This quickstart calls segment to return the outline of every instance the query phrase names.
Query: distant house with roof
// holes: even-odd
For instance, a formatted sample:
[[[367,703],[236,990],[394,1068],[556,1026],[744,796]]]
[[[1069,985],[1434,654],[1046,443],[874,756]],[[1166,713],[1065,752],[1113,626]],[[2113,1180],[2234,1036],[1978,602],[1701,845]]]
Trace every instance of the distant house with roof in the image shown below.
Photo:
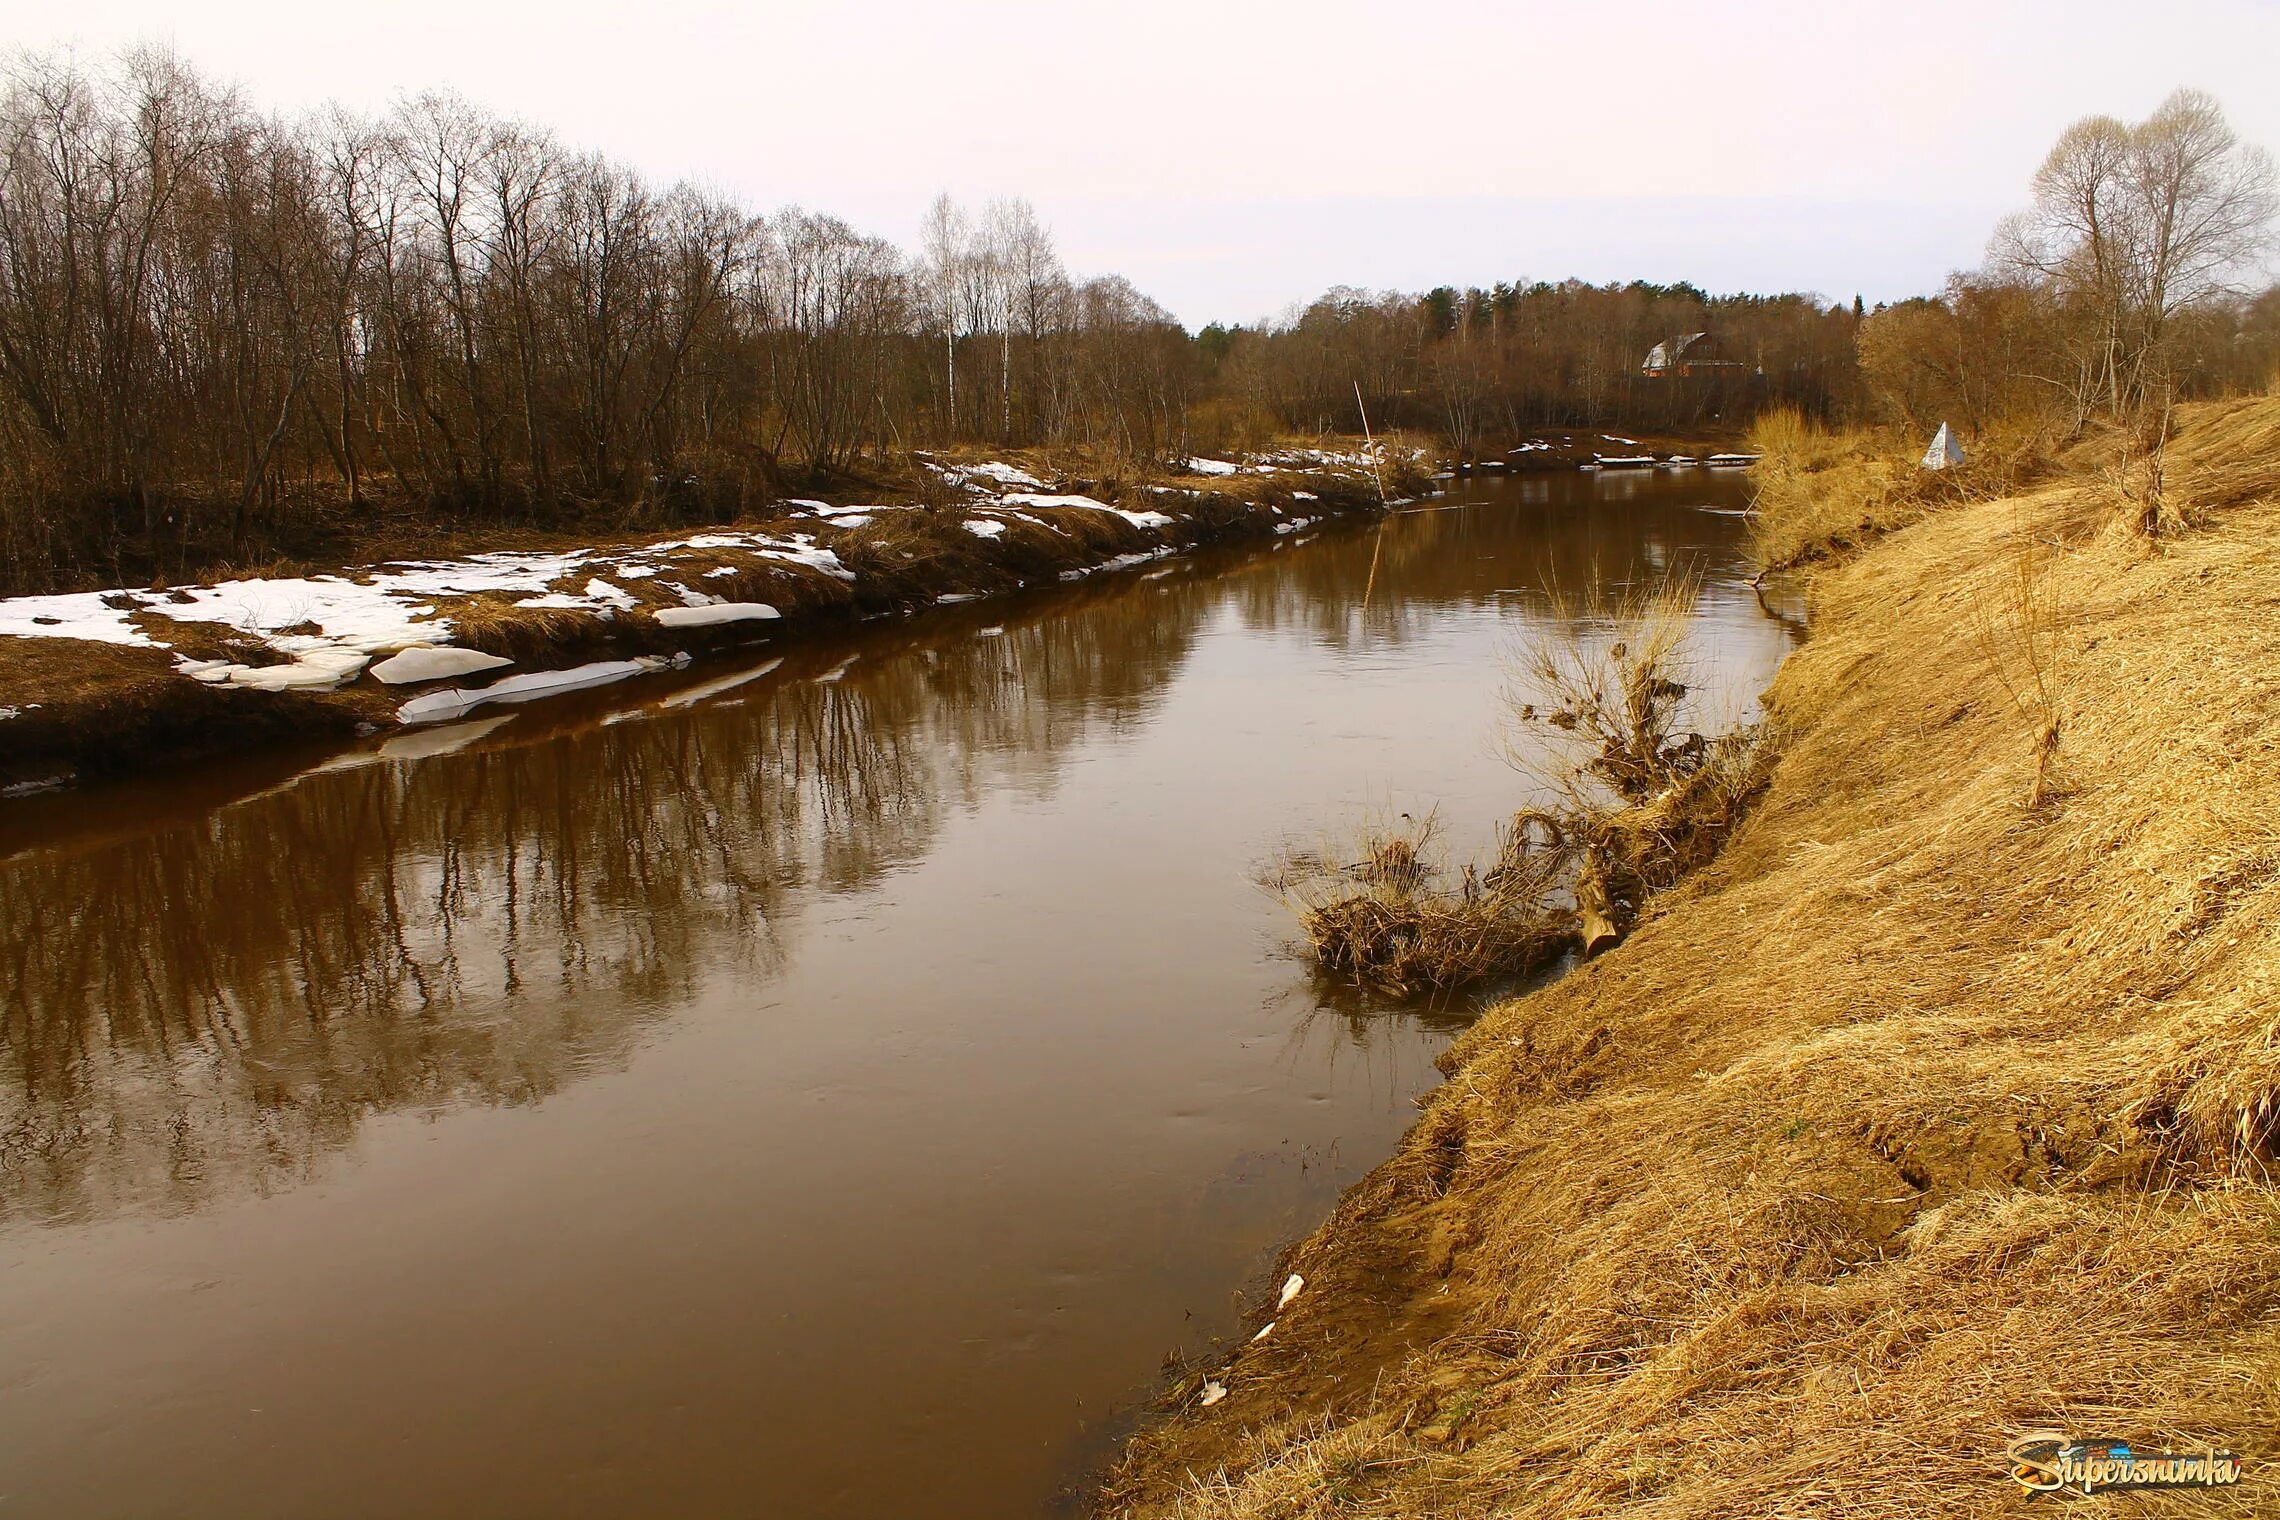
[[[1641,366],[1641,374],[1651,378],[1680,377],[1710,377],[1743,371],[1748,366],[1729,355],[1718,338],[1707,332],[1697,332],[1659,342],[1647,355]]]

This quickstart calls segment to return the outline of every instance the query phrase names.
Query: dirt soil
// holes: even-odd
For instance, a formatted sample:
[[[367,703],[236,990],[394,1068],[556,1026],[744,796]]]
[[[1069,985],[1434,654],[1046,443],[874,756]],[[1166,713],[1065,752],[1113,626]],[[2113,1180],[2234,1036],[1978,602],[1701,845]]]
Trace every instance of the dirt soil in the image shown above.
[[[2280,1514],[2280,897],[2280,469],[2269,456],[2280,398],[2190,413],[2167,466],[2189,525],[2156,544],[2131,531],[2127,480],[2087,465],[2022,495],[1944,506],[1814,573],[1812,635],[1770,692],[1780,758],[1765,796],[1716,861],[1658,901],[1630,940],[1557,984],[1489,1011],[1443,1061],[1449,1076],[1404,1142],[1279,1269],[1305,1279],[1287,1305],[1264,1301],[1222,1360],[1182,1376],[1107,1480],[1100,1507],[1119,1516],[1901,1517],[2014,1515],[2029,1497],[2005,1472],[2006,1444],[2043,1428],[2181,1453],[2228,1447],[2249,1459],[2238,1488],[2094,1496],[2068,1514]]]

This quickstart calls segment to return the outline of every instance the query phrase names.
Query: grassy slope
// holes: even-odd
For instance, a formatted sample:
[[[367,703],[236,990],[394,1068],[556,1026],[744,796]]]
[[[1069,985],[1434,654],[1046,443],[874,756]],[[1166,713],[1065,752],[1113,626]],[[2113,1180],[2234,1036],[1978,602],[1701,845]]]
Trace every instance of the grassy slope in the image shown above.
[[[2280,1067],[2280,404],[2280,399],[2200,411],[2172,451],[2171,485],[2210,510],[2201,526],[2155,553],[2116,528],[2112,490],[2086,465],[2025,495],[1936,509],[1817,578],[1814,634],[1773,688],[1785,748],[1768,796],[1715,864],[1662,902],[1633,939],[1573,977],[1489,1014],[1447,1059],[1451,1075],[1401,1148],[1290,1258],[1309,1284],[1268,1335],[1215,1372],[1231,1392],[1142,1432],[1112,1482],[1110,1509],[1142,1516],[1884,1516],[2013,1514],[2025,1496],[1998,1473],[2006,1440],[2036,1426],[2173,1444],[2225,1442],[2253,1459],[2240,1491],[2088,1500],[2081,1514],[2280,1513],[2280,1198],[2270,1184]]]

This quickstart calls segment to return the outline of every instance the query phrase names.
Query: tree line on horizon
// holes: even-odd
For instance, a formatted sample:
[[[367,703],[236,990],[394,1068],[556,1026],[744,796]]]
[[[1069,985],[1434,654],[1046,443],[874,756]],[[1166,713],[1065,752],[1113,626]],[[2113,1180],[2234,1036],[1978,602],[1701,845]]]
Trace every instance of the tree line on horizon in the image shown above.
[[[1215,424],[1223,414],[1260,427],[1306,432],[1355,429],[1358,389],[1373,421],[1436,433],[1459,458],[1477,458],[1533,430],[1593,426],[1688,432],[1714,427],[1738,433],[1765,406],[1787,406],[1824,419],[1843,414],[1860,399],[1853,345],[1860,305],[1827,305],[1810,293],[1711,295],[1687,282],[1595,285],[1572,279],[1436,289],[1417,295],[1338,288],[1278,323],[1232,328],[1206,327],[1197,340],[1213,362],[1213,385],[1203,408]],[[1715,336],[1716,361],[1686,374],[1650,375],[1643,363],[1656,347],[1697,333]]]
[[[332,109],[293,120],[260,113],[161,50],[135,50],[101,71],[56,58],[21,59],[0,88],[0,573],[17,586],[105,571],[154,571],[278,543],[314,502],[407,504],[439,518],[543,526],[722,519],[790,489],[872,472],[914,449],[968,439],[1065,443],[1142,458],[1171,448],[1194,377],[1190,338],[1166,312],[1120,277],[1072,278],[1026,202],[996,202],[975,217],[942,199],[916,257],[830,216],[792,207],[765,216],[687,184],[659,188],[623,166],[445,94],[418,95],[375,120]]]
[[[159,49],[91,69],[62,57],[22,57],[0,85],[0,590],[165,574],[292,549],[308,525],[391,512],[429,522],[560,528],[727,521],[785,495],[908,479],[915,452],[962,444],[1073,449],[1104,475],[1143,473],[1179,456],[1374,425],[1430,431],[1470,458],[1538,427],[1739,430],[1768,405],[1815,415],[1992,416],[2049,368],[2082,413],[2254,378],[2273,361],[2276,304],[2237,297],[2212,236],[2157,270],[2144,265],[2144,187],[2150,138],[2182,127],[2077,128],[2037,184],[2038,214],[2007,229],[2008,273],[1962,277],[1940,296],[1873,312],[1803,294],[1713,296],[1689,284],[1526,282],[1408,294],[1338,289],[1274,322],[1191,333],[1123,277],[1073,277],[1027,202],[934,203],[913,251],[796,206],[764,215],[687,184],[658,187],[624,166],[444,93],[407,98],[383,116],[264,114]],[[1648,350],[1696,331],[1714,334],[1720,362],[1689,378],[1644,374]],[[2096,224],[2087,241],[2061,214],[2072,203]],[[2226,225],[2254,218],[2253,182]]]
[[[1862,323],[1858,345],[1864,399],[1873,415],[1926,427],[1948,420],[1969,432],[2023,428],[2070,440],[2096,420],[2123,426],[2154,448],[2168,435],[2170,411],[2181,401],[2261,389],[2280,383],[2280,291],[2264,261],[2275,245],[2280,185],[2270,153],[2239,139],[2213,97],[2179,89],[2138,124],[2095,115],[2068,127],[2031,180],[2029,205],[1997,226],[1981,266],[1954,274],[1940,293],[1881,308]]]

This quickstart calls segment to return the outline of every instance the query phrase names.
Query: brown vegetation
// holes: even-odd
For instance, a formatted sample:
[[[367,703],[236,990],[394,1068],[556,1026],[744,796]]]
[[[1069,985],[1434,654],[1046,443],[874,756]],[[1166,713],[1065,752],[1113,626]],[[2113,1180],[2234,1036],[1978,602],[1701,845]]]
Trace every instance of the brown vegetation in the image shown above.
[[[1772,746],[1764,727],[1709,737],[1680,725],[1687,715],[1682,642],[1700,583],[1683,572],[1650,592],[1619,597],[1611,608],[1592,608],[1573,595],[1555,595],[1544,626],[1516,675],[1511,754],[1554,802],[1519,812],[1502,831],[1493,862],[1452,873],[1435,850],[1436,817],[1367,830],[1354,850],[1301,855],[1282,862],[1271,883],[1294,909],[1317,962],[1334,976],[1400,999],[1523,976],[1572,950],[1596,954],[1629,933],[1647,899],[1711,858],[1763,781]]]
[[[1852,550],[1939,507],[2005,496],[2047,473],[2056,444],[2051,429],[2034,416],[1987,429],[1973,436],[1963,465],[1940,471],[1920,467],[1927,439],[1901,427],[1831,429],[1790,410],[1778,410],[1761,417],[1750,434],[1750,447],[1762,457],[1753,472],[1752,550],[1759,564],[1769,569],[1787,569]]]
[[[1926,514],[1816,576],[1814,632],[1770,693],[1784,743],[1767,792],[1716,860],[1654,903],[1630,941],[1547,989],[1490,1011],[1444,1060],[1451,1075],[1403,1145],[1288,1262],[1308,1283],[1270,1333],[1212,1372],[1229,1393],[1142,1433],[1110,1486],[1110,1509],[1134,1517],[2008,1515],[2025,1497],[2001,1472],[2005,1442],[2037,1426],[2182,1450],[2228,1445],[2252,1456],[2240,1490],[2127,1497],[2130,1513],[2246,1515],[2280,1507],[2280,1412],[2268,1373],[2280,1360],[2280,1031],[2280,789],[2271,760],[2280,726],[2280,496],[2256,484],[2150,555],[2087,460],[2039,488]],[[2237,445],[2280,424],[2280,398],[2184,412],[2171,468],[2217,495],[2246,480]]]
[[[1488,870],[1467,864],[1454,884],[1435,851],[1436,820],[1431,818],[1364,832],[1349,865],[1309,855],[1284,862],[1272,884],[1293,908],[1318,963],[1331,975],[1397,999],[1451,991],[1494,979],[1523,975],[1569,951],[1577,942],[1576,916],[1559,901],[1568,886],[1569,853],[1563,840],[1543,841],[1522,825],[1509,830]]]

